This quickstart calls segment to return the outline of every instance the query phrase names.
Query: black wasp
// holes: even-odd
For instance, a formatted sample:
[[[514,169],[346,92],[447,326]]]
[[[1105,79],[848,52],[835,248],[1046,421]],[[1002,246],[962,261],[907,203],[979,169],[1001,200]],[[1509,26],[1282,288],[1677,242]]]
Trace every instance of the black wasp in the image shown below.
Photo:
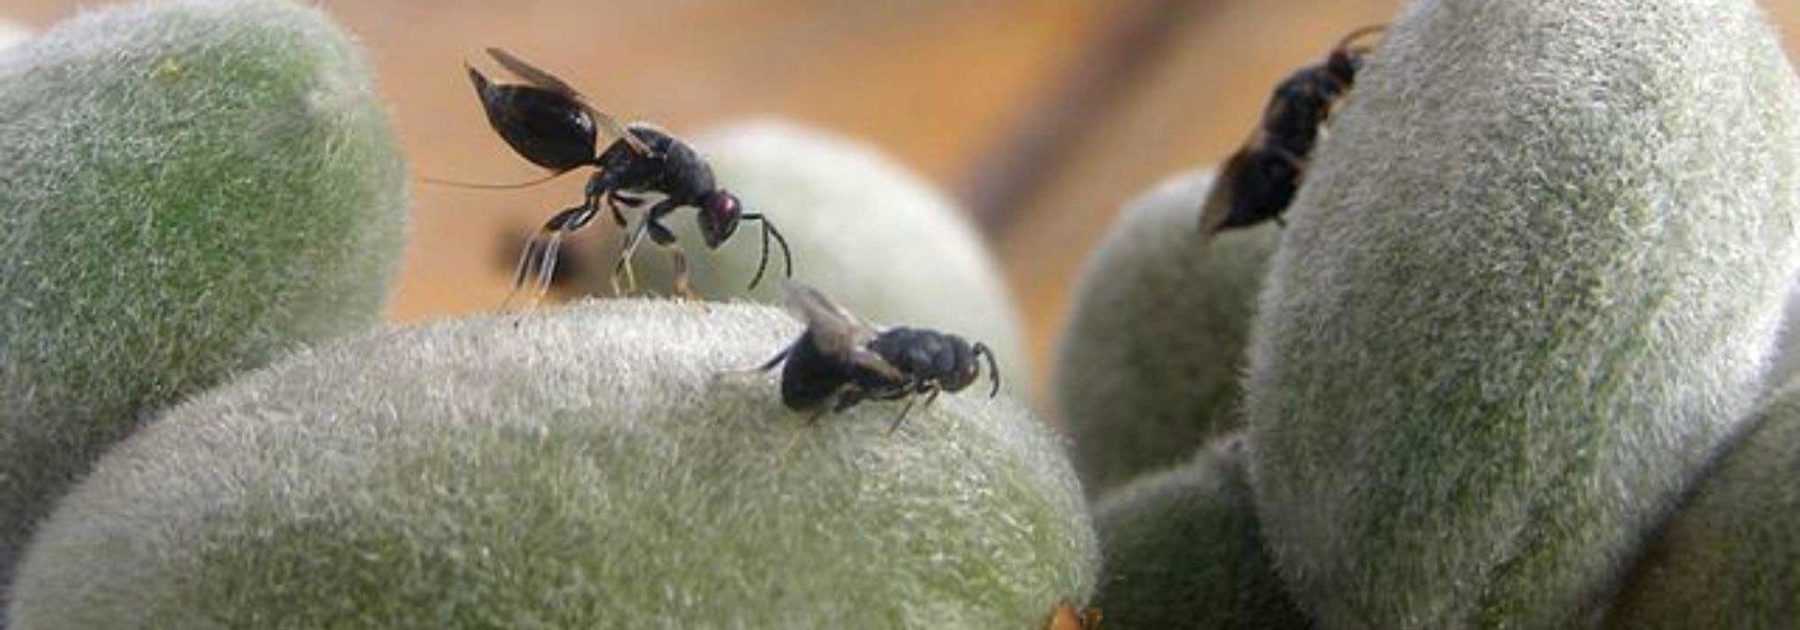
[[[878,331],[812,288],[790,281],[787,288],[787,305],[808,325],[798,339],[755,370],[765,372],[785,362],[781,380],[782,401],[796,411],[816,410],[814,421],[828,409],[840,413],[865,400],[895,400],[925,393],[928,406],[941,391],[957,392],[971,385],[979,376],[979,358],[985,356],[993,386],[989,397],[996,395],[1001,383],[993,352],[982,343],[971,343],[958,336],[920,328],[898,327]],[[898,428],[912,407],[910,399],[889,428],[889,433]],[[829,408],[825,406],[835,395],[836,401]]]
[[[1385,29],[1383,24],[1353,30],[1336,45],[1325,61],[1298,69],[1276,87],[1252,136],[1227,162],[1201,207],[1201,232],[1210,235],[1228,229],[1252,226],[1271,219],[1284,226],[1281,215],[1292,201],[1306,169],[1309,158],[1323,126],[1337,103],[1349,92],[1370,48],[1350,45],[1358,39]]]
[[[743,212],[739,198],[716,185],[712,169],[690,145],[644,122],[624,126],[589,104],[586,98],[558,78],[499,48],[486,51],[504,68],[524,80],[524,84],[495,84],[471,66],[466,68],[492,127],[520,156],[550,171],[551,178],[586,165],[596,169],[587,182],[583,202],[555,214],[526,244],[514,273],[514,290],[523,286],[530,271],[535,268],[539,294],[548,288],[563,236],[587,225],[605,207],[620,228],[628,227],[622,206],[638,208],[654,199],[635,229],[630,231],[610,277],[615,294],[619,292],[618,278],[622,272],[633,289],[636,281],[628,262],[645,235],[670,252],[676,267],[675,291],[689,295],[685,257],[675,242],[675,234],[660,221],[681,206],[697,208],[696,220],[709,249],[715,249],[733,234],[741,221],[758,221],[762,227],[762,255],[750,288],[757,286],[767,267],[771,236],[780,244],[788,276],[792,274],[791,257],[785,239],[762,214]],[[597,129],[617,139],[603,151],[597,150]]]

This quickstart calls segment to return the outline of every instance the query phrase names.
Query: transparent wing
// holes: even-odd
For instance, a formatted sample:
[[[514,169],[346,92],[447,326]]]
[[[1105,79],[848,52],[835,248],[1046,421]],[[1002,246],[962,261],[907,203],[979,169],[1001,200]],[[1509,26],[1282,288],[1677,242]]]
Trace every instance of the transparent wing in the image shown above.
[[[878,331],[812,287],[791,281],[786,284],[786,305],[806,323],[816,346],[825,355],[839,358],[894,380],[904,379],[900,371],[876,353],[868,350],[867,345],[877,337]]]
[[[504,68],[535,86],[567,96],[579,103],[605,132],[612,136],[623,140],[640,155],[649,156],[654,152],[641,139],[631,133],[613,117],[595,108],[586,97],[558,78],[534,66],[501,48],[491,47],[485,50]]]
[[[1229,218],[1231,208],[1236,194],[1235,183],[1246,165],[1248,150],[1247,146],[1234,153],[1217,175],[1213,179],[1200,207],[1199,232],[1208,238],[1217,233]]]
[[[837,356],[844,356],[873,340],[879,334],[870,326],[814,288],[797,282],[788,282],[787,286],[786,301],[788,308],[806,323],[822,351]]]

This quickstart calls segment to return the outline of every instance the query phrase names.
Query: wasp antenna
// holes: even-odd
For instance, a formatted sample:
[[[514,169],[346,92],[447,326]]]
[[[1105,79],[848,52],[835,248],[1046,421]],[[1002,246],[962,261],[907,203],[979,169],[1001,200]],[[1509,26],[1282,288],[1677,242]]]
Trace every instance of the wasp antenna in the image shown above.
[[[791,252],[785,239],[782,235],[765,216],[759,213],[744,214],[741,219],[758,221],[762,228],[762,251],[757,270],[748,288],[753,289],[759,284],[765,273],[768,262],[769,244],[771,235],[782,249],[784,264],[785,277],[792,278],[792,271]]]
[[[1360,27],[1343,36],[1334,49],[1341,50],[1347,49],[1351,43],[1363,37],[1374,34],[1383,32],[1390,26],[1386,23],[1381,23]]]
[[[992,387],[990,393],[990,398],[996,397],[1000,387],[1000,375],[995,357],[993,351],[983,343],[978,342],[973,345],[973,353],[977,356],[985,356],[988,364]]]

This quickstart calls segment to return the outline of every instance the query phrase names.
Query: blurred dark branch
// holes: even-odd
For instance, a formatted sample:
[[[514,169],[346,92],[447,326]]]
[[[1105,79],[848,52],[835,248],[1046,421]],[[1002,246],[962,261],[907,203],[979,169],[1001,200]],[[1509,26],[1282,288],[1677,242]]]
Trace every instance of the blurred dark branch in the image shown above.
[[[1182,25],[1203,13],[1200,9],[1217,4],[1211,0],[1138,0],[1118,15],[1077,58],[1048,93],[1035,101],[1009,133],[979,157],[960,188],[962,198],[982,230],[991,237],[1004,233],[1044,186],[1063,171],[1084,135],[1128,94],[1165,55]]]

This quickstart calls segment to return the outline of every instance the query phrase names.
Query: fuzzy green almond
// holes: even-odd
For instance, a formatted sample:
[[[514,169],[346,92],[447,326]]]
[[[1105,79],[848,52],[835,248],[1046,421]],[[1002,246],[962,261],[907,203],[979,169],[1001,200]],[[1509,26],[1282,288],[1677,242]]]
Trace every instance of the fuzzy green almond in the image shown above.
[[[385,332],[302,353],[182,405],[108,454],[49,520],[21,569],[13,615],[16,630],[107,627],[408,628],[1036,628],[1056,601],[1086,601],[1094,586],[1099,555],[1080,488],[1056,437],[1014,399],[963,391],[914,409],[898,433],[886,432],[901,403],[868,403],[812,423],[780,402],[777,374],[746,373],[798,336],[800,323],[768,306],[631,299]]]
[[[1240,379],[1258,292],[1270,257],[1279,241],[1279,229],[1273,224],[1203,238],[1198,229],[1198,207],[1215,179],[1209,169],[1175,175],[1126,205],[1095,254],[1087,262],[1073,300],[1073,313],[1060,338],[1054,389],[1060,413],[1073,441],[1073,458],[1091,497],[1143,473],[1176,465],[1211,438],[1242,427]]]
[[[0,18],[0,51],[28,40],[32,35],[32,30],[11,20]]]
[[[1254,628],[1270,630],[1310,628],[1310,622],[1286,593],[1263,547],[1245,469],[1250,448],[1241,435],[1229,435],[1205,446],[1179,467],[1141,476],[1105,495],[1095,506],[1095,520],[1105,564],[1094,605],[1103,611],[1106,630],[1152,630]]]
[[[1607,627],[1623,629],[1700,628],[1772,628],[1792,626],[1800,611],[1800,532],[1794,525],[1800,518],[1800,489],[1794,484],[1800,473],[1800,381],[1795,381],[1775,395],[1746,426],[1747,430],[1698,485],[1690,499],[1652,539],[1610,613]]]
[[[971,221],[945,193],[874,147],[823,130],[778,120],[754,120],[703,130],[690,139],[716,172],[718,184],[741,198],[745,212],[765,214],[791,245],[795,279],[819,288],[872,323],[931,327],[984,343],[994,350],[1005,379],[1024,400],[1034,391],[1018,315],[997,262]],[[690,210],[680,210],[663,221],[674,231],[690,263],[694,291],[708,299],[747,298],[776,305],[782,301],[783,262],[779,246],[771,242],[769,267],[757,289],[749,290],[762,250],[761,224],[745,221],[718,250],[707,250]],[[593,294],[609,295],[608,279],[619,242],[609,235],[601,248],[567,254],[581,263],[571,281]],[[664,294],[672,287],[670,258],[652,245],[642,245],[633,260],[641,289]]]
[[[1548,3],[1424,0],[1409,5],[1374,52],[1307,173],[1261,299],[1246,385],[1246,412],[1255,453],[1250,471],[1265,536],[1290,591],[1324,628],[1564,627],[1592,623],[1648,535],[1757,404],[1790,282],[1800,258],[1800,87],[1774,33],[1751,0],[1576,0]]]
[[[1800,284],[1790,290],[1784,310],[1784,316],[1781,332],[1773,354],[1769,358],[1768,370],[1764,380],[1769,395],[1773,395],[1778,388],[1792,380],[1796,375],[1800,375]]]
[[[0,190],[0,272],[0,592],[34,525],[100,453],[164,407],[298,346],[368,329],[377,322],[401,250],[405,201],[404,168],[361,50],[319,10],[287,1],[229,0],[134,4],[86,12],[0,55],[0,172],[7,174]]]

